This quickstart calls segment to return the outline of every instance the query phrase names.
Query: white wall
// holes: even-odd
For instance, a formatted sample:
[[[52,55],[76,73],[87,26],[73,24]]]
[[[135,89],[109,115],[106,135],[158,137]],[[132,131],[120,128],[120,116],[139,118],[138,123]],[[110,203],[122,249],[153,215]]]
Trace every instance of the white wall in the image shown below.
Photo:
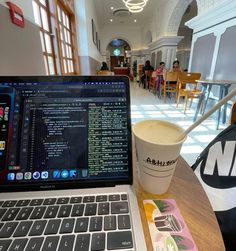
[[[125,27],[118,25],[117,26],[111,25],[107,25],[101,30],[102,44],[102,53],[104,53],[105,52],[107,47],[112,40],[112,39],[117,38],[123,39],[123,40],[127,41],[131,48],[131,50],[135,50],[140,49],[142,48],[141,39],[141,31],[138,25],[135,27],[136,26]]]
[[[201,12],[198,16],[187,22],[188,26],[193,29],[193,37],[191,49],[189,69],[193,70],[201,70],[199,69],[195,69],[197,60],[193,55],[198,55],[199,60],[207,56],[201,54],[197,44],[201,39],[212,36],[215,40],[215,44],[207,44],[208,51],[213,51],[213,55],[208,72],[206,77],[212,79],[222,79],[235,80],[236,76],[234,67],[233,67],[236,63],[236,59],[234,56],[235,50],[232,50],[231,57],[233,56],[233,59],[234,63],[230,63],[232,59],[227,56],[220,60],[218,55],[225,55],[224,50],[220,53],[219,49],[226,50],[229,56],[229,52],[226,47],[221,48],[222,43],[222,39],[225,35],[228,27],[236,27],[236,1],[228,0],[224,0],[220,1],[214,1],[214,4],[206,3],[199,1],[202,5],[200,6]],[[221,75],[216,72],[216,67],[217,63],[219,68],[224,69]],[[216,87],[212,90],[213,95],[218,96],[218,88]],[[232,32],[231,37],[231,41],[235,41],[235,36]],[[232,65],[232,68],[224,66],[228,64]],[[235,85],[231,87],[235,89]]]
[[[92,22],[91,20],[93,19],[98,33],[98,37],[102,38],[101,37],[100,32],[97,22],[97,18],[95,10],[92,1],[82,0],[76,0],[75,3],[75,11],[77,23],[77,33],[78,51],[80,56],[89,56],[95,59],[96,60],[101,61],[101,57],[99,52],[96,46],[93,42],[92,31]]]
[[[25,26],[26,27],[22,28],[16,25],[11,22],[8,7],[1,3],[0,6],[0,57],[0,75],[44,75],[46,74],[41,43],[39,33],[39,28],[32,22],[25,19]],[[24,9],[23,10],[24,13],[32,14],[33,11],[31,5],[23,5]]]
[[[11,2],[15,4],[22,9],[25,19],[26,19],[34,23],[34,17],[32,4],[32,0],[28,1],[30,0],[11,0]],[[8,5],[6,4],[6,0],[0,0],[0,5],[2,5],[8,8]]]
[[[82,75],[89,75],[94,74],[100,65],[102,59],[101,55],[93,41],[92,32],[92,18],[98,34],[98,38],[101,38],[100,31],[99,27],[97,23],[97,18],[95,10],[92,1],[84,0],[75,0],[75,10],[77,34],[77,42],[78,52],[80,60],[80,70]]]
[[[219,5],[224,5],[230,3],[228,2],[233,2],[236,0],[229,0],[231,1],[225,0],[197,0],[198,7],[198,11],[200,15],[201,14],[208,10],[218,6]]]

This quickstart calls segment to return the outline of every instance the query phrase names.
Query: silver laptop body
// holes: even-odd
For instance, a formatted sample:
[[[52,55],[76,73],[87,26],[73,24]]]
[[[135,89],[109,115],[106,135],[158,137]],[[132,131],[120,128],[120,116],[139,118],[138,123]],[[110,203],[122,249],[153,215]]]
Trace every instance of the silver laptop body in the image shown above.
[[[146,251],[146,246],[138,206],[133,188],[131,131],[130,112],[129,81],[127,77],[121,76],[56,76],[54,77],[0,77],[0,250],[52,251],[87,250],[135,250]]]

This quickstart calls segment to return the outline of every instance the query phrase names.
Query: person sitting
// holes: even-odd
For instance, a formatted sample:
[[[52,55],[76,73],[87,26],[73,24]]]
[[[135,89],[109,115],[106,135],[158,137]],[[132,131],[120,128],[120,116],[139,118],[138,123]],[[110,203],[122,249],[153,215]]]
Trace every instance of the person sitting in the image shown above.
[[[107,70],[108,72],[109,70],[109,69],[106,62],[102,62],[102,65],[100,70],[103,71]]]
[[[147,78],[148,82],[150,80],[150,76],[146,76],[146,73],[144,72],[149,71],[154,71],[154,69],[151,65],[149,60],[148,59],[145,63],[145,66],[143,68],[143,73],[141,77],[141,82],[145,90],[146,86],[146,84],[144,80]]]
[[[172,65],[172,69],[168,72],[183,72],[182,68],[180,66],[180,62],[177,60],[175,60]],[[176,81],[168,81],[166,82],[167,86],[166,84],[166,89],[171,90],[175,90],[174,92],[177,91],[177,78]],[[170,96],[171,99],[171,96],[173,92],[173,91],[170,91],[166,93]]]
[[[183,72],[182,68],[180,66],[180,62],[177,60],[175,60],[172,65],[172,67],[171,71],[176,72]]]
[[[155,93],[156,95],[159,91],[159,95],[161,95],[160,91],[160,87],[164,80],[163,75],[164,75],[166,71],[165,67],[165,63],[164,62],[160,62],[159,66],[156,70],[156,75],[155,84],[154,91],[155,89]]]

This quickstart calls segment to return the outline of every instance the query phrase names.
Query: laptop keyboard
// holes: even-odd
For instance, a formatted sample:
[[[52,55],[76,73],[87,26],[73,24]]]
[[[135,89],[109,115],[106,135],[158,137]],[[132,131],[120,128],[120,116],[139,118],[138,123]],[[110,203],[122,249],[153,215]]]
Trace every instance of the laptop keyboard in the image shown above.
[[[0,251],[80,251],[121,250],[134,250],[133,238],[128,198],[127,194],[111,194],[105,195],[75,197],[67,197],[25,200],[16,200],[0,201]]]

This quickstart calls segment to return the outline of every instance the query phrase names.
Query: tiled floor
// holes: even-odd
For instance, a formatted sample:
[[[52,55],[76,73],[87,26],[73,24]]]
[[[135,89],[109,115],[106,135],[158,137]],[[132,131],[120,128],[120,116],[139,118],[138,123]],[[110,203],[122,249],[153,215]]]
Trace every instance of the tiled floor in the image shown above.
[[[196,104],[197,103],[193,103],[192,108],[187,110],[186,114],[183,113],[183,105],[181,103],[177,109],[174,99],[167,99],[166,103],[156,97],[150,92],[138,86],[138,83],[134,82],[130,82],[131,92],[131,115],[132,123],[142,120],[147,119],[157,119],[166,120],[170,122],[176,123],[181,126],[185,129],[189,127],[193,122],[193,117],[195,112]],[[208,145],[214,137],[218,134],[227,126],[221,125],[220,130],[216,130],[216,125],[215,114],[210,117],[192,131],[185,142],[182,147],[181,154],[188,163],[192,165],[195,161],[200,152]],[[210,107],[214,104],[209,104]]]

